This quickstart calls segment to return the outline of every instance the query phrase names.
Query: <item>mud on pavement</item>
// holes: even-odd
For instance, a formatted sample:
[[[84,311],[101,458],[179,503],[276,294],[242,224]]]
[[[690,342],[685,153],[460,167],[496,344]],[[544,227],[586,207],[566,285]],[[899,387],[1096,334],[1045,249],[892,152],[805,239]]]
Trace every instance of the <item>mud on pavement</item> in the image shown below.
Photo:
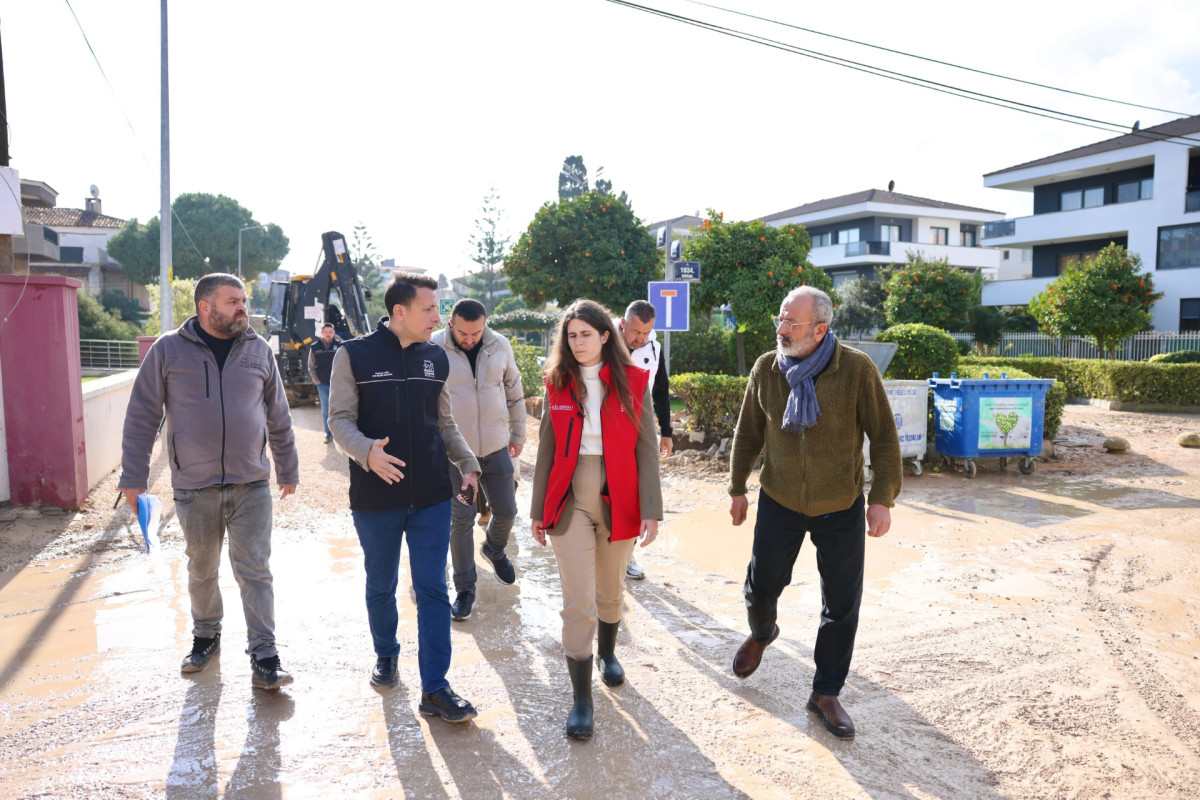
[[[237,590],[226,562],[221,581],[227,612],[220,659],[195,677],[180,676],[178,662],[191,644],[185,568],[165,463],[156,453],[153,491],[165,500],[162,556],[145,556],[129,511],[113,509],[115,475],[99,485],[80,514],[9,508],[0,513],[0,795],[7,797],[726,798],[1117,798],[1200,797],[1200,452],[1174,446],[1177,433],[1200,429],[1198,417],[1117,413],[1069,405],[1054,460],[1041,460],[1034,475],[999,471],[985,463],[977,479],[942,470],[907,479],[888,537],[868,542],[866,589],[853,669],[842,699],[859,727],[856,741],[836,741],[804,709],[812,677],[811,649],[819,615],[819,586],[811,547],[805,547],[780,605],[781,636],[751,679],[734,678],[729,663],[746,630],[741,592],[753,524],[730,527],[721,474],[694,470],[663,474],[668,513],[660,540],[637,554],[649,577],[630,584],[618,647],[628,683],[612,690],[595,681],[596,738],[576,743],[562,736],[570,691],[559,640],[558,578],[552,555],[532,542],[525,517],[533,443],[527,444],[513,556],[519,583],[502,587],[480,559],[479,597],[471,620],[454,624],[451,685],[481,711],[474,723],[457,727],[419,717],[414,604],[402,566],[400,688],[378,692],[366,683],[373,660],[363,607],[361,555],[346,506],[346,461],[322,442],[319,413],[311,406],[294,410],[304,468],[298,495],[277,503],[273,561],[280,651],[297,682],[278,693],[251,690]],[[1132,452],[1110,457],[1098,445],[1110,434],[1130,440]]]

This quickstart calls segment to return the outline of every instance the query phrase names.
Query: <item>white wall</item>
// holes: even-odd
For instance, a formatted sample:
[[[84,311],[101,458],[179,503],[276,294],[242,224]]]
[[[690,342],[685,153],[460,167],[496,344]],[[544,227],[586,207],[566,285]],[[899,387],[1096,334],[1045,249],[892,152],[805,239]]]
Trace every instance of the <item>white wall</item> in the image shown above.
[[[24,230],[20,199],[21,195],[19,173],[16,169],[5,167],[0,167],[0,235],[22,235]]]
[[[83,388],[84,439],[86,454],[88,491],[120,465],[122,453],[122,438],[125,414],[138,370],[128,371],[86,382]]]

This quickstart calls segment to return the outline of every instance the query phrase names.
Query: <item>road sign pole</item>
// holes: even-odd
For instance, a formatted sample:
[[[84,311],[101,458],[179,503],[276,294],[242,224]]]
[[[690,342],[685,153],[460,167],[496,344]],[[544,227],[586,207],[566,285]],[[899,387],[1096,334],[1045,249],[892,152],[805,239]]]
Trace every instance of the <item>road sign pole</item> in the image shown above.
[[[672,242],[672,231],[671,222],[667,220],[665,230],[665,280],[674,281],[674,266],[671,258]],[[671,335],[670,331],[664,331],[663,338],[663,358],[667,374],[670,375],[670,341]],[[670,313],[671,303],[667,304],[667,326],[671,326]]]

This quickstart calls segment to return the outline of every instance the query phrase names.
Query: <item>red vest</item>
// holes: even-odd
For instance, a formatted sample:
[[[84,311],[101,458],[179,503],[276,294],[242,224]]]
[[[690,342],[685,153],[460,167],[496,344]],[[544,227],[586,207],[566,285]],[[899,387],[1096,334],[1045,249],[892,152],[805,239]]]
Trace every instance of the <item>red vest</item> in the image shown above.
[[[636,456],[638,431],[625,412],[611,383],[610,367],[606,365],[600,369],[599,378],[609,388],[601,409],[601,426],[606,484],[601,494],[611,513],[611,542],[634,538],[640,534],[641,515]],[[548,406],[544,413],[550,413],[555,439],[556,451],[548,480],[543,520],[545,529],[552,529],[558,522],[570,491],[581,444],[584,414],[576,399],[573,378],[567,388],[560,390],[547,384]],[[647,370],[630,365],[625,367],[635,414],[640,420],[644,395],[649,378]]]

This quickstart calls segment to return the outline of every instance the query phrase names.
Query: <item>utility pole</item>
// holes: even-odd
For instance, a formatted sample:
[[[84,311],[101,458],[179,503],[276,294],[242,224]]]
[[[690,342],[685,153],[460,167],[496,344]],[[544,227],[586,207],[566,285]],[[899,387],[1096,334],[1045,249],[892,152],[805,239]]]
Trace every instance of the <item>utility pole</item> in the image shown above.
[[[7,169],[9,165],[8,119],[7,115],[2,48],[0,48],[0,127],[0,169]],[[15,270],[15,257],[12,234],[4,233],[0,235],[0,274],[13,274]],[[16,197],[17,213],[20,213],[19,181],[14,177],[18,188]]]
[[[171,274],[172,250],[172,221],[170,186],[169,88],[168,73],[168,27],[167,0],[161,0],[161,141],[160,148],[161,170],[160,225],[160,333],[164,334],[175,327],[173,321]]]

